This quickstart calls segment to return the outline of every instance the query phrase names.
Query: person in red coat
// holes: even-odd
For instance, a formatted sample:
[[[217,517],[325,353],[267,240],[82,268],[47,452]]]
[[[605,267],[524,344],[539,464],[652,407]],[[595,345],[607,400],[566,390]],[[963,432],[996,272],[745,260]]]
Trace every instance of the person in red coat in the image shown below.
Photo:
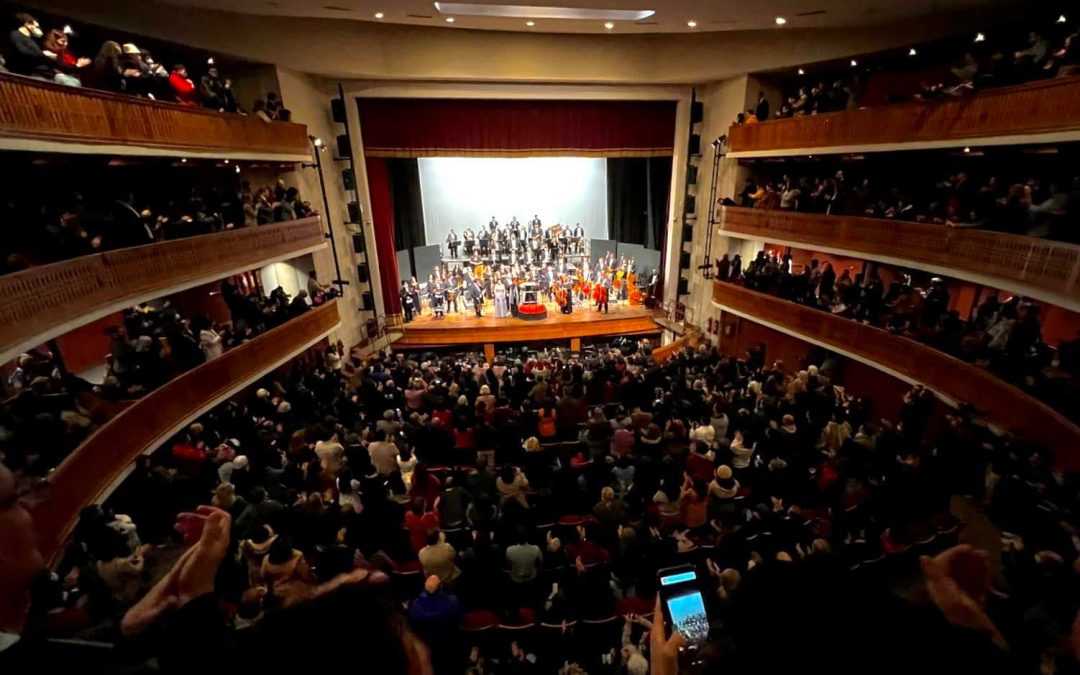
[[[608,304],[609,292],[606,286],[602,284],[599,284],[596,289],[595,293],[596,293],[597,308],[598,312],[602,309],[604,313],[608,313]]]
[[[197,90],[193,82],[188,76],[185,66],[181,64],[177,64],[173,68],[168,80],[171,88],[175,95],[176,101],[182,105],[189,106],[199,106],[199,98]]]

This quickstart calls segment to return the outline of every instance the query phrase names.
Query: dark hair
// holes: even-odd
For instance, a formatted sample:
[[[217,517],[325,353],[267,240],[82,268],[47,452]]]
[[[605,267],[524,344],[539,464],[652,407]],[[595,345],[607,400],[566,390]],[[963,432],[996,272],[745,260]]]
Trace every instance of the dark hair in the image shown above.
[[[270,538],[271,534],[270,528],[265,524],[256,528],[251,534],[250,539],[253,543],[260,544],[265,543]]]
[[[500,471],[500,477],[504,483],[508,484],[512,484],[515,476],[513,467],[510,465],[504,465]]]
[[[272,564],[282,564],[290,560],[293,554],[293,548],[291,543],[285,536],[279,536],[271,545],[267,555],[267,560]]]
[[[34,17],[27,13],[21,12],[15,14],[15,18],[20,26],[29,23],[37,23],[37,21]]]
[[[440,543],[440,532],[436,530],[428,533],[426,537],[426,541],[427,545],[435,545]]]

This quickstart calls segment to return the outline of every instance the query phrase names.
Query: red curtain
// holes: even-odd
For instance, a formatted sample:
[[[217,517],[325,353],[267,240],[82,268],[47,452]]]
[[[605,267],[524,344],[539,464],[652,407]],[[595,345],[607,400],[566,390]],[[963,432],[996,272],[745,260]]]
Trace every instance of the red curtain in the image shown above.
[[[400,284],[396,253],[396,244],[394,230],[394,209],[386,161],[382,158],[367,156],[365,160],[372,210],[372,220],[381,287],[385,311],[388,315],[401,314],[402,309],[399,291]]]
[[[670,101],[483,100],[461,99],[388,99],[359,99],[360,126],[366,155],[370,157],[473,156],[572,156],[627,157],[667,156],[674,152],[676,102]]]

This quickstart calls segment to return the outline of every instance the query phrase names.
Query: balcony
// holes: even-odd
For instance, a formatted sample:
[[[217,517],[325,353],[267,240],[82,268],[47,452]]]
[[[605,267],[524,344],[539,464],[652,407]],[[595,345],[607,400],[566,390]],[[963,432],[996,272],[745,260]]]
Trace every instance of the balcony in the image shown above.
[[[323,339],[339,325],[338,306],[334,300],[227,352],[223,355],[188,372],[146,395],[100,427],[52,473],[53,497],[35,509],[34,516],[42,551],[50,560],[59,555],[81,508],[105,497],[127,473],[136,457],[153,450],[186,425],[254,381],[300,354]]]
[[[45,152],[65,152],[89,154],[185,156],[267,161],[310,161],[311,153],[306,126],[299,124],[278,122],[267,123],[257,117],[223,113],[89,89],[68,87],[30,78],[4,74],[0,76],[0,149]]]
[[[1076,450],[1080,437],[1080,427],[1039,401],[986,371],[922,344],[873,327],[728,283],[714,282],[713,303],[722,309],[843,354],[906,380],[922,383],[943,396],[959,402],[969,402],[986,415],[989,420],[1050,449],[1059,467],[1069,470],[1080,468],[1080,454]]]
[[[836,216],[722,206],[719,217],[719,233],[875,260],[1012,290],[1074,310],[1080,310],[1080,246],[1030,237],[970,229],[954,229],[940,225],[848,216]]]
[[[304,219],[195,237],[112,251],[33,268],[0,277],[0,363],[77,327],[139,302],[182,290],[323,248],[326,244],[320,218]]]
[[[905,103],[731,127],[729,131],[729,157],[757,157],[812,153],[826,154],[859,151],[885,151],[957,146],[975,142],[985,145],[1001,145],[1080,140],[1080,77],[1067,77],[992,90],[942,101]]]

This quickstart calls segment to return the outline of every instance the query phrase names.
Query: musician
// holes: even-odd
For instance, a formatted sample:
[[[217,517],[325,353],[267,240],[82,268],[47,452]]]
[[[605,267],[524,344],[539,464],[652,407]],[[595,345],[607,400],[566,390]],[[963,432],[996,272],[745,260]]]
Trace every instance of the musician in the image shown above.
[[[492,216],[490,221],[488,225],[488,231],[493,234],[495,233],[498,228],[498,223],[495,217],[496,216]]]
[[[583,249],[584,231],[580,223],[578,223],[571,229],[571,238],[573,245],[574,251],[577,255],[583,253]]]
[[[447,308],[447,311],[456,313],[457,309],[457,305],[455,289],[453,282],[448,276],[441,281],[440,286],[444,304]]]
[[[494,298],[494,306],[497,318],[503,318],[509,315],[508,297],[509,291],[507,286],[510,282],[505,279],[500,279],[495,282],[493,290]]]
[[[514,215],[508,226],[510,232],[511,238],[516,239],[520,236],[521,228],[521,224]]]
[[[478,281],[473,277],[468,287],[468,293],[473,303],[476,317],[480,317],[482,314],[482,310],[484,295],[483,289]]]
[[[408,281],[402,281],[401,296],[405,322],[407,323],[413,321],[414,309],[414,303],[413,294]]]
[[[450,258],[457,258],[458,256],[459,237],[453,228],[451,228],[446,239],[447,246],[450,252]]]
[[[427,286],[429,302],[434,314],[435,318],[444,318],[444,298],[440,284],[432,273],[429,277]]]
[[[530,221],[529,225],[529,229],[530,235],[541,230],[542,226],[541,221],[538,216],[534,214],[534,218]]]
[[[491,247],[491,243],[493,235],[490,231],[482,231],[479,235],[480,256],[488,256]]]
[[[608,303],[609,295],[608,287],[604,284],[599,284],[596,289],[597,312],[602,310],[605,314],[609,313]]]
[[[558,242],[558,248],[562,250],[563,255],[569,255],[569,233],[568,229],[564,228],[559,231],[557,240]]]
[[[476,235],[475,234],[471,227],[466,227],[462,234],[462,238],[464,242],[464,251],[466,257],[471,257],[474,251]]]

